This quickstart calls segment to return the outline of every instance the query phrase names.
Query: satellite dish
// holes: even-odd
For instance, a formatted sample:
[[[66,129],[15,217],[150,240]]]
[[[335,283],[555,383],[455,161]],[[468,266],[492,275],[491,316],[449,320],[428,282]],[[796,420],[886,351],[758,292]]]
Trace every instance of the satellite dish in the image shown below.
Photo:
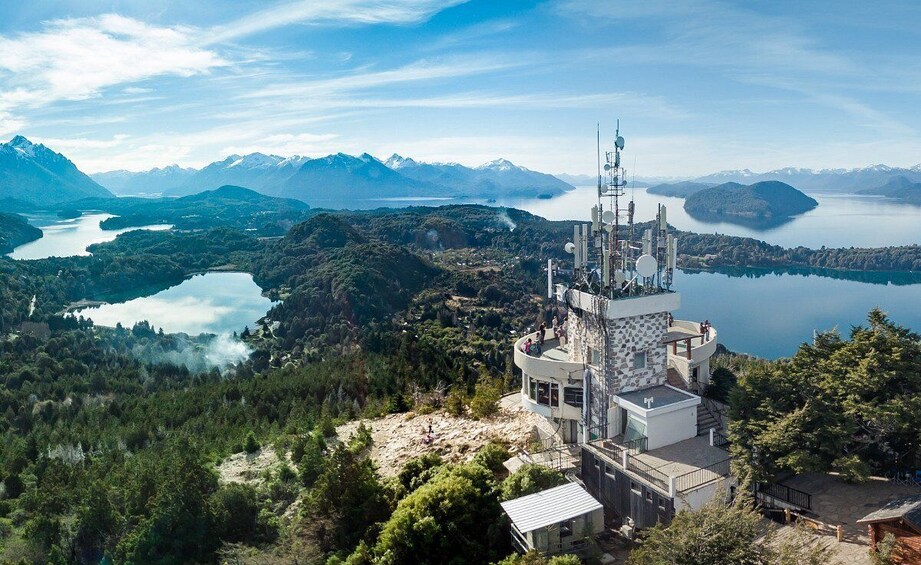
[[[652,255],[644,254],[639,257],[636,262],[636,270],[639,275],[645,278],[653,277],[659,268],[656,260]]]
[[[616,219],[616,214],[611,210],[607,210],[602,213],[602,221],[607,224],[613,224]]]
[[[604,166],[604,170],[607,171],[609,171],[611,169],[611,165],[609,164],[605,164]]]
[[[572,254],[574,253],[575,249],[575,244],[571,242],[567,242],[564,247],[564,249],[567,253]]]
[[[623,270],[617,268],[614,272],[614,281],[619,285],[623,284],[626,280],[626,276]]]
[[[623,137],[622,136],[618,136],[615,141],[615,146],[619,149],[623,149],[624,147],[625,141]]]

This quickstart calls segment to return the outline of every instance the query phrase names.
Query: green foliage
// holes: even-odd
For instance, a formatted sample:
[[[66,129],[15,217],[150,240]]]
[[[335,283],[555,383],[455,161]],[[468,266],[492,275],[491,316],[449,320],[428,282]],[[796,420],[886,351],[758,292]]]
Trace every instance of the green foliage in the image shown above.
[[[474,456],[473,462],[479,464],[497,474],[505,472],[504,462],[512,456],[505,445],[491,441],[482,447]]]
[[[725,367],[717,367],[711,372],[709,384],[706,389],[706,395],[713,399],[724,403],[728,401],[729,395],[737,382],[737,376],[729,369]]]
[[[320,476],[324,468],[325,460],[323,453],[325,449],[325,442],[321,434],[314,432],[308,436],[304,444],[302,455],[298,464],[299,476],[301,482],[304,486],[309,487],[313,486],[316,481]]]
[[[431,564],[469,562],[482,562],[507,553],[507,534],[499,525],[501,510],[498,503],[498,490],[492,473],[475,463],[445,468],[432,479],[401,500],[393,514],[384,524],[373,553],[380,563],[406,563]]]
[[[659,524],[643,532],[640,546],[629,554],[628,565],[672,565],[678,563],[686,565],[820,565],[827,562],[831,556],[825,546],[805,544],[797,535],[780,541],[770,531],[765,537],[764,524],[760,515],[745,497],[739,497],[732,505],[725,505],[716,497],[697,511],[680,510],[668,526]]]
[[[259,451],[261,447],[255,435],[252,431],[249,431],[246,436],[243,445],[243,450],[249,454],[253,454]]]
[[[455,387],[446,397],[444,404],[444,408],[447,413],[456,417],[463,416],[465,413],[469,399],[465,389]]]
[[[471,415],[475,418],[479,419],[491,417],[498,411],[498,404],[502,394],[502,383],[500,379],[493,378],[483,373],[479,379],[476,385],[474,394],[470,401],[470,405]]]
[[[897,539],[891,532],[887,532],[883,538],[876,543],[876,548],[869,550],[870,557],[873,565],[895,565],[896,561],[894,560],[897,543]]]
[[[578,556],[572,555],[560,555],[548,557],[536,550],[532,550],[527,553],[522,555],[516,553],[508,556],[502,560],[496,563],[496,565],[581,565],[582,561]]]
[[[433,478],[442,467],[444,463],[440,455],[432,452],[408,460],[404,464],[397,476],[397,480],[402,487],[402,491],[400,497],[412,492]]]
[[[548,489],[566,483],[566,478],[559,471],[537,464],[530,463],[523,465],[514,473],[505,479],[501,485],[502,499],[509,500]]]
[[[890,322],[882,312],[875,310],[868,315],[868,327],[854,327],[848,341],[833,333],[820,334],[813,344],[803,345],[792,359],[755,368],[740,376],[738,385],[730,395],[732,448],[740,474],[764,481],[780,471],[840,471],[847,480],[862,480],[869,472],[897,465],[915,467],[921,465],[921,447],[916,440],[921,421],[921,342],[919,336]]]

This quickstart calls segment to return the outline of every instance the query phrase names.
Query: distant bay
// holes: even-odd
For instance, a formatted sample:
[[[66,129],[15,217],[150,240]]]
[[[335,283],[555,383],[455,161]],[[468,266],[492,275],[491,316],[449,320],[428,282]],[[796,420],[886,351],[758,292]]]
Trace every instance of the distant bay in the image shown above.
[[[169,225],[144,226],[136,228],[117,230],[102,230],[99,225],[101,221],[113,217],[111,214],[90,212],[76,218],[63,219],[56,214],[38,215],[27,215],[30,224],[41,229],[44,237],[15,248],[8,256],[14,259],[32,260],[53,257],[81,256],[90,255],[87,249],[90,245],[114,240],[119,234],[136,229],[161,230],[171,229]]]

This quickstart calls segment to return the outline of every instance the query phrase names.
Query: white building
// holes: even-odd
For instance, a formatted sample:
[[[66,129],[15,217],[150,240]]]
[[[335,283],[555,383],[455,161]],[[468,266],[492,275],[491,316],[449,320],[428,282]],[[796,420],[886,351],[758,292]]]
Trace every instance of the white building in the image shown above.
[[[670,287],[677,257],[677,240],[668,232],[665,207],[660,207],[654,224],[641,230],[633,224],[633,203],[621,209],[624,182],[619,164],[623,139],[618,137],[614,151],[607,154],[607,182],[599,182],[599,204],[592,209],[592,222],[574,226],[573,241],[565,245],[573,257],[573,281],[552,286],[551,297],[566,308],[567,318],[561,329],[547,329],[542,346],[533,345],[541,336],[532,333],[515,342],[514,362],[522,372],[522,401],[525,408],[544,416],[557,425],[565,442],[581,444],[581,472],[587,488],[623,519],[642,527],[669,520],[678,508],[700,506],[720,489],[730,490],[729,458],[718,423],[697,395],[709,382],[709,360],[716,350],[717,331],[698,322],[675,320],[671,314],[681,306],[681,295]],[[644,235],[639,242],[629,239],[635,229]],[[612,200],[606,207],[602,197]]]
[[[511,521],[512,542],[515,548],[522,553],[526,553],[530,550],[536,550],[549,555],[561,553],[578,553],[586,548],[588,540],[604,530],[604,506],[577,484],[569,483],[564,485],[514,499],[500,504]]]

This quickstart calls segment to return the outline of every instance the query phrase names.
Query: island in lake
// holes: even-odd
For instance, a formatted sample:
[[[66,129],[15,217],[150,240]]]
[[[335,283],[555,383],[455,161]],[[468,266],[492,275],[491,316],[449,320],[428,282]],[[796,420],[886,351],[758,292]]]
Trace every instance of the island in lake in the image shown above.
[[[724,221],[760,227],[771,227],[789,221],[791,217],[813,209],[818,205],[817,201],[791,186],[779,181],[764,181],[748,185],[730,182],[694,192],[685,199],[684,208],[688,213],[698,219]]]

